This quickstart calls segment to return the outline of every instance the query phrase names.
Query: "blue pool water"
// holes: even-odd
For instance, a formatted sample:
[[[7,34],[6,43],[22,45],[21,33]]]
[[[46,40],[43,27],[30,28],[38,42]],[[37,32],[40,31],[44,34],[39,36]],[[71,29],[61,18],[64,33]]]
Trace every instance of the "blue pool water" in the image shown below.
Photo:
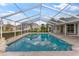
[[[49,34],[30,34],[26,36],[10,44],[8,44],[8,46],[6,50],[7,51],[71,51],[72,49],[72,45],[67,43],[67,42],[64,41]]]

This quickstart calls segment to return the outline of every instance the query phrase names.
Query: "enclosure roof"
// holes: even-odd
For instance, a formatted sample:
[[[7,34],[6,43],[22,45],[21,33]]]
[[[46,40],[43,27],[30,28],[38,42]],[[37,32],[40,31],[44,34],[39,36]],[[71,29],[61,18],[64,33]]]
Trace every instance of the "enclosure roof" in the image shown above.
[[[0,15],[1,19],[8,20],[13,22],[17,22],[21,23],[25,22],[29,23],[27,22],[31,23],[32,22],[39,21],[40,20],[48,23],[48,22],[52,24],[52,23],[56,24],[57,23],[62,23],[63,22],[64,23],[70,21],[74,21],[75,19],[79,19],[79,15],[78,17],[79,13],[79,3],[67,3],[69,4],[65,3],[1,3],[0,6]],[[67,18],[65,19],[59,19],[63,17],[63,18]],[[51,18],[53,18],[55,19],[51,21]]]

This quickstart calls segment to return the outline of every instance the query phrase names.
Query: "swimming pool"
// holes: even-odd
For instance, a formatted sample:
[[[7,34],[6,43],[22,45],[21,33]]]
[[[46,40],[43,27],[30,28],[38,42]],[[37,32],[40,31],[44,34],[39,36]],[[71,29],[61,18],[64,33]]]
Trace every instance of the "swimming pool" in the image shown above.
[[[8,44],[8,46],[6,50],[7,51],[71,51],[72,49],[72,45],[58,38],[56,38],[56,37],[49,34],[29,34],[24,37],[10,44]]]

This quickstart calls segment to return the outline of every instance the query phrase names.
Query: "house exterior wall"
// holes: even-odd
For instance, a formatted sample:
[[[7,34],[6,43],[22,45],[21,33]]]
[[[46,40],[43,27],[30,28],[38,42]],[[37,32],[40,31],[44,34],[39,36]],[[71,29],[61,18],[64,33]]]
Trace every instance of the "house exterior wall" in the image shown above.
[[[65,29],[64,30],[64,25],[57,25],[59,26],[55,26],[55,28],[54,32],[57,33],[64,33]]]
[[[77,34],[79,37],[79,23],[77,23]]]
[[[73,35],[79,35],[79,22],[78,24],[76,23],[71,23],[69,24],[74,24],[74,32],[72,33],[70,33],[67,31],[68,27],[67,29],[68,25],[67,27],[68,24],[59,25],[55,26],[55,28],[54,32],[57,33],[65,34],[68,35],[66,34],[71,35],[72,34]],[[77,33],[78,31],[78,34]]]
[[[54,33],[57,33],[57,26],[54,26],[52,30],[53,30]]]

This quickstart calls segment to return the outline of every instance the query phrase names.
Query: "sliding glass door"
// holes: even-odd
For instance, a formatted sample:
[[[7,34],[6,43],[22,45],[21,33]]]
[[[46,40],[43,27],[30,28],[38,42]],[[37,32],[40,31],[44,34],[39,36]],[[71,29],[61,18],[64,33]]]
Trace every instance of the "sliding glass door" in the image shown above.
[[[76,25],[74,24],[67,24],[67,34],[75,34],[76,29],[75,31],[76,28]]]

